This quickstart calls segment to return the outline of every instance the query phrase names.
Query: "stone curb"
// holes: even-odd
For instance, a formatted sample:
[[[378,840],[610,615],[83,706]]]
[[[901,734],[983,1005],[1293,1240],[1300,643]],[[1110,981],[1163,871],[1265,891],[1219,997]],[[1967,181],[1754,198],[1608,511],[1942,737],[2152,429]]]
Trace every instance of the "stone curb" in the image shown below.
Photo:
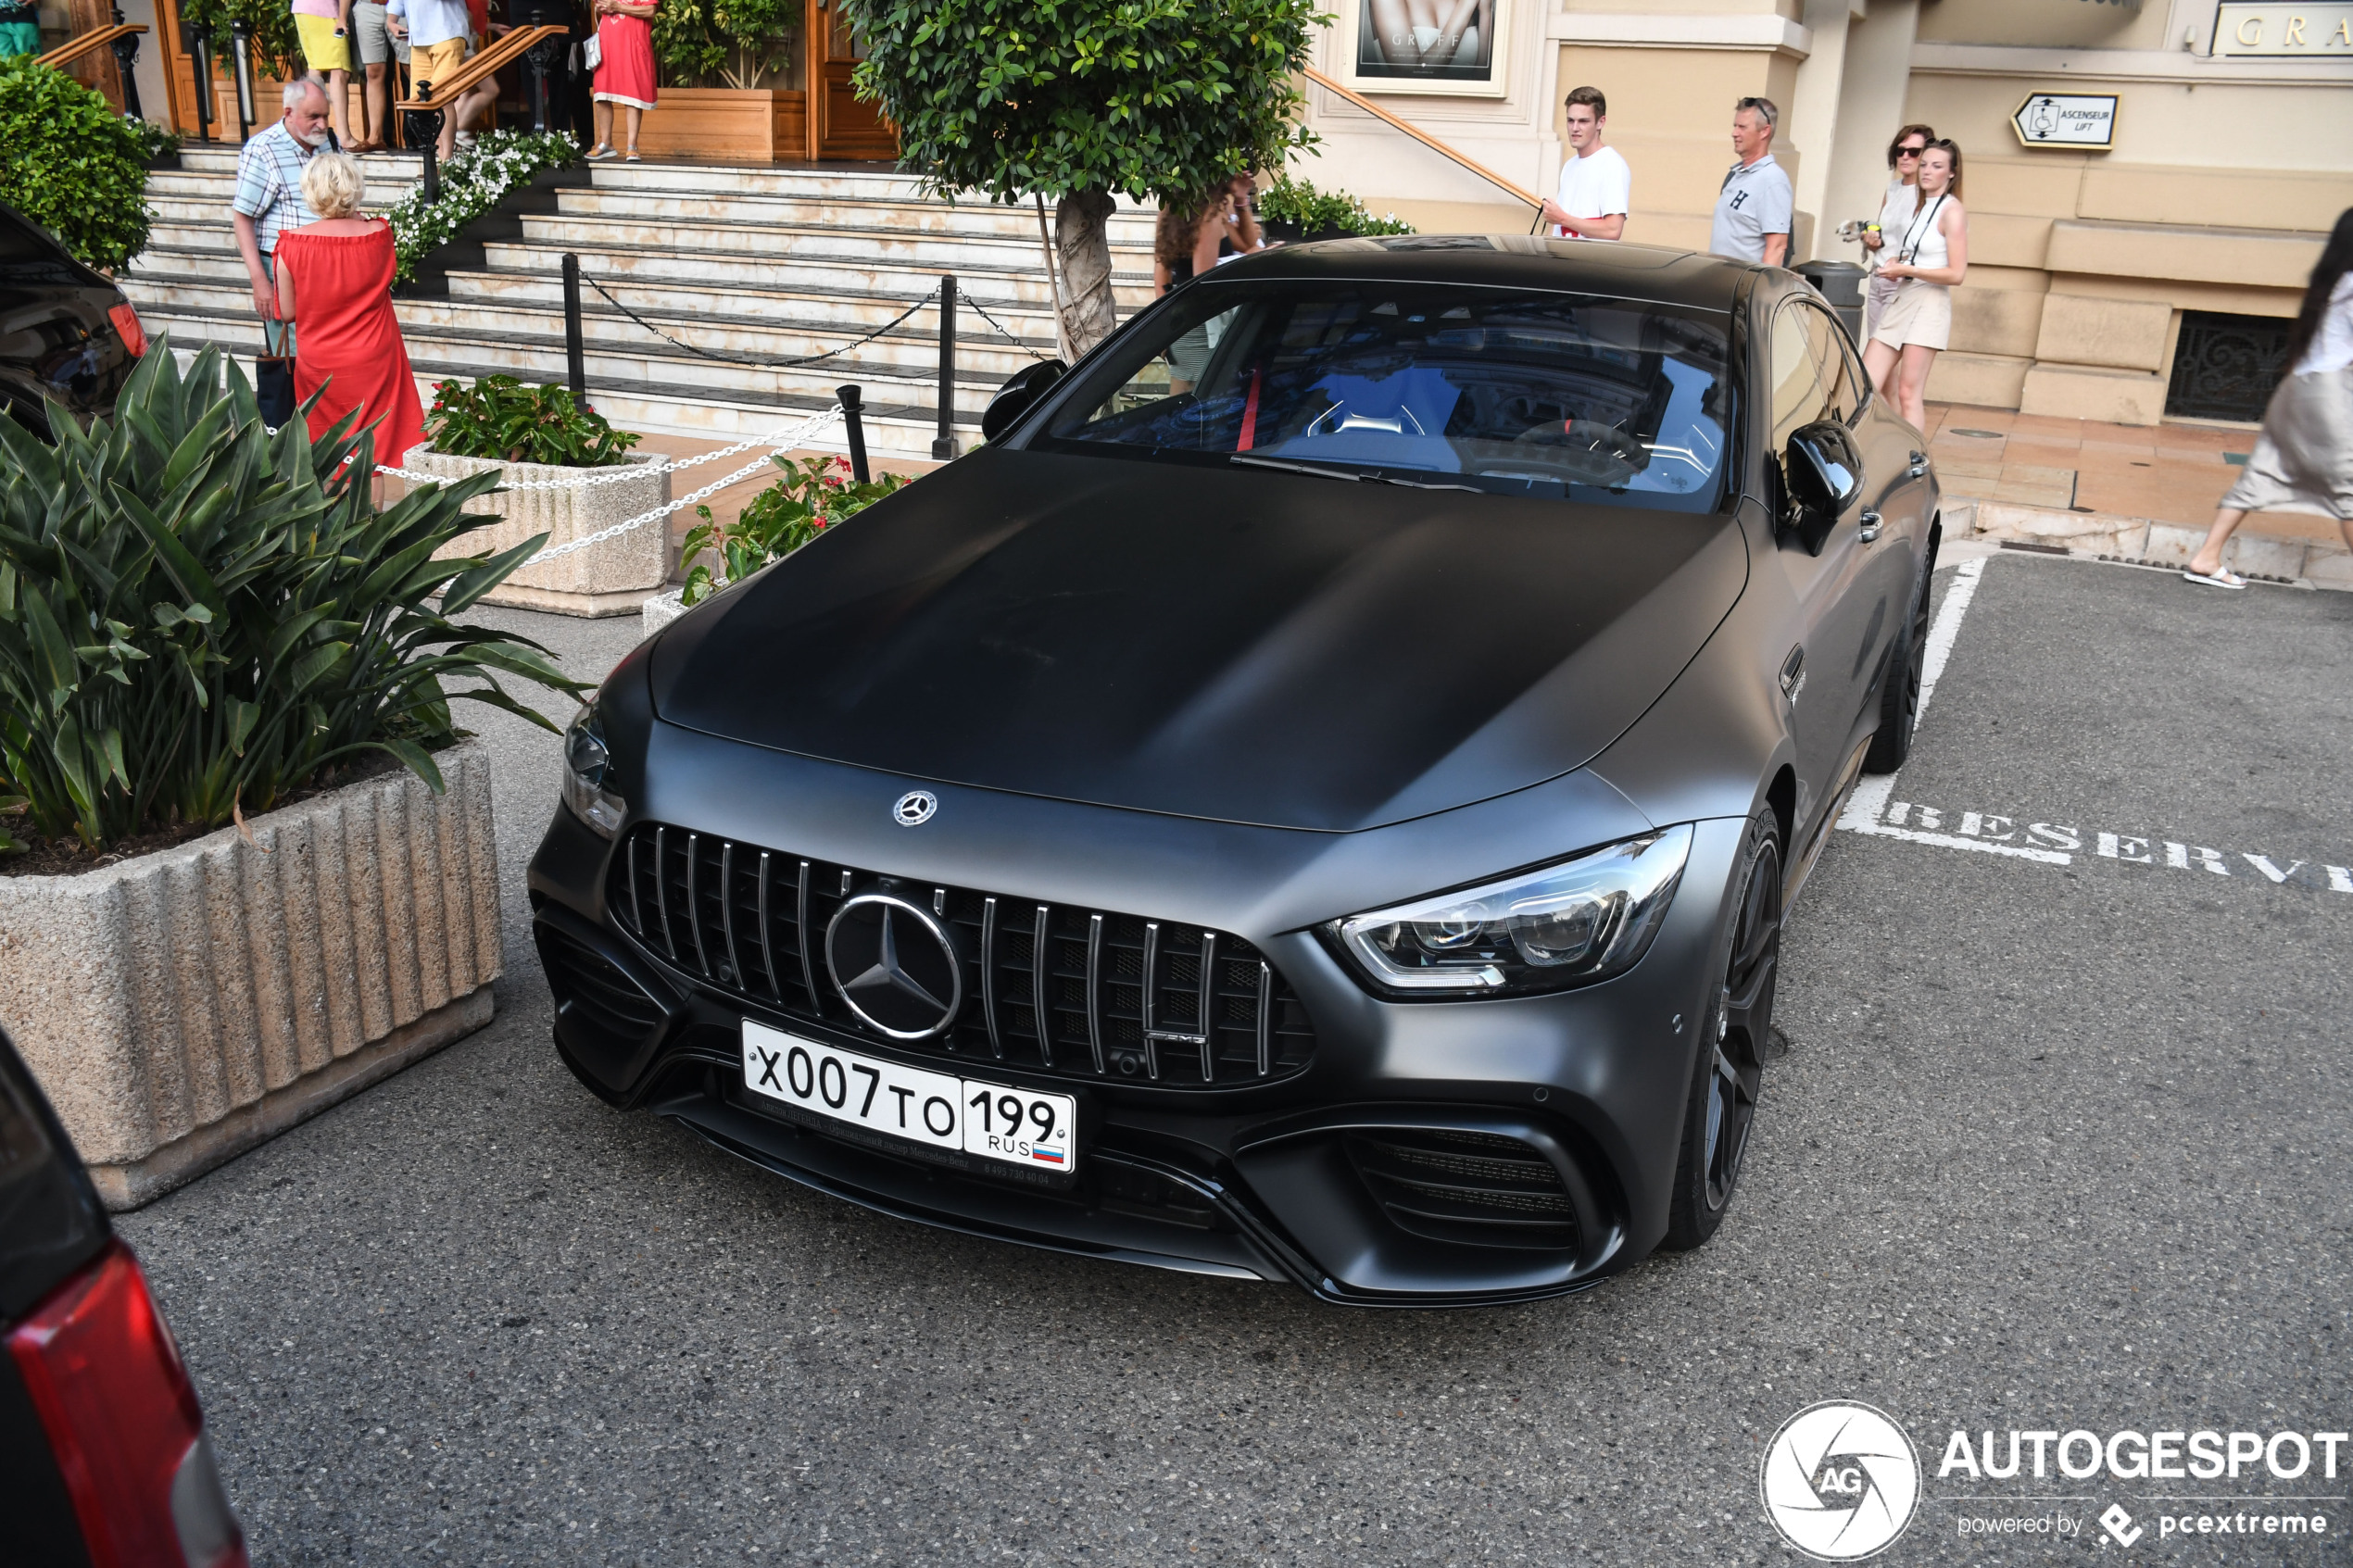
[[[78,875],[0,877],[0,1025],[6,1025],[111,1203],[144,1203],[489,1020],[489,985],[501,971],[499,905],[488,750],[473,739],[435,757],[448,788],[440,797],[403,769],[252,818],[249,838],[234,828]]]
[[[2016,503],[1956,498],[1945,506],[1948,523],[1963,505],[1972,513],[1968,535],[1954,528],[1954,535],[2015,542],[2085,558],[2103,558],[2155,567],[2184,568],[2206,537],[2205,530],[2120,515],[2038,507]],[[2297,586],[2353,591],[2353,557],[2338,543],[2282,538],[2242,531],[2226,546],[2223,565],[2248,577]]]

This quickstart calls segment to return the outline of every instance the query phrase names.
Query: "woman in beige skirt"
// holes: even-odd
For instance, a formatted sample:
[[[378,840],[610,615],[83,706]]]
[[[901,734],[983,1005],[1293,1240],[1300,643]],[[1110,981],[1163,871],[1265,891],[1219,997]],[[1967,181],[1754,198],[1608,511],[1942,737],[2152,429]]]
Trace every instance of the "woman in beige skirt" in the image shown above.
[[[1967,216],[1960,200],[1961,154],[1952,140],[1929,142],[1920,158],[1919,208],[1899,240],[1890,242],[1894,259],[1881,263],[1878,275],[1899,280],[1895,293],[1881,312],[1865,350],[1865,366],[1874,386],[1916,427],[1925,429],[1923,391],[1937,352],[1948,346],[1952,317],[1951,288],[1964,281],[1968,257]]]
[[[2268,402],[2260,433],[2243,474],[2223,498],[2208,536],[2183,575],[2193,583],[2231,589],[2244,589],[2245,579],[2222,568],[2222,551],[2247,511],[2274,509],[2316,512],[2334,518],[2353,550],[2353,208],[2342,213],[2313,272],[2289,342],[2291,370]]]

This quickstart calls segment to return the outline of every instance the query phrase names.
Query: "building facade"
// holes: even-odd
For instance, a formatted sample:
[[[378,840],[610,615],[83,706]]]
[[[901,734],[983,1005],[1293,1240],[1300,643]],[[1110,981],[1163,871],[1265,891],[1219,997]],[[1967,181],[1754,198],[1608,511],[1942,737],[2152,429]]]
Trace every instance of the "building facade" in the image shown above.
[[[1900,124],[1923,121],[1961,144],[1971,235],[1969,281],[1956,293],[1955,336],[1928,389],[1935,399],[2143,425],[2167,418],[2252,419],[2283,369],[2286,329],[2326,232],[2353,200],[2353,5],[2171,0],[1473,0],[1463,44],[1443,69],[1412,72],[1383,58],[1382,29],[1403,37],[1416,0],[1342,0],[1317,47],[1317,68],[1510,180],[1549,193],[1563,158],[1563,95],[1588,83],[1608,95],[1607,138],[1635,172],[1628,240],[1704,248],[1716,194],[1731,159],[1728,132],[1736,98],[1761,94],[1783,110],[1775,150],[1797,190],[1793,257],[1861,259],[1835,229],[1877,214],[1888,175],[1884,152]],[[1294,171],[1431,230],[1527,232],[1530,211],[1327,91],[1310,86],[1309,122],[1324,144]]]

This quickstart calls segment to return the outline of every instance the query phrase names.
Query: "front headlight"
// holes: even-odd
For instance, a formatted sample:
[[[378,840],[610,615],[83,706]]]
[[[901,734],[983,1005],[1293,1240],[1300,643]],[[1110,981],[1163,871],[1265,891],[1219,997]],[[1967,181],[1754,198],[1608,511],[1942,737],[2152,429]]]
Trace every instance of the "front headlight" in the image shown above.
[[[1602,980],[1624,972],[1640,960],[1658,929],[1685,864],[1692,832],[1687,823],[1587,852],[1572,859],[1492,884],[1333,922],[1327,929],[1376,988],[1418,993],[1496,996],[1553,991]]]
[[[593,701],[582,709],[564,734],[563,798],[570,809],[600,835],[611,838],[624,819],[627,803],[604,786],[610,760],[600,716]]]

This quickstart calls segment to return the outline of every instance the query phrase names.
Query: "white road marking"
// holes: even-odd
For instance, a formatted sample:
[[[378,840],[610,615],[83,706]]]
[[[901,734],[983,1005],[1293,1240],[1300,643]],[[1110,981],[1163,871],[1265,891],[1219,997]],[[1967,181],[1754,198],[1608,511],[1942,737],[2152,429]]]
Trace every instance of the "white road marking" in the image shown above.
[[[1920,690],[1914,725],[1924,720],[1935,687],[1950,657],[1962,621],[1978,588],[1986,563],[1983,558],[1962,562],[1931,628],[1924,649]],[[1866,777],[1855,789],[1836,826],[1840,830],[1968,848],[1993,849],[1993,846],[1973,840],[1924,837],[1907,830],[1881,825],[1899,773]],[[1996,850],[2032,859],[2048,859],[2048,851]],[[2054,863],[2069,863],[2062,855]]]
[[[2073,864],[2087,836],[2070,824],[2027,821],[2023,817],[1969,809],[1959,811],[1950,831],[1943,809],[1893,798],[1899,772],[1865,778],[1854,790],[1836,825],[1839,831],[2062,866]],[[2267,853],[2233,852],[2145,835],[2095,829],[2091,835],[2096,859],[2232,877],[2233,862],[2244,862],[2267,884],[2353,895],[2353,868],[2301,859],[2290,859],[2284,868]],[[1962,621],[1982,578],[1983,558],[1961,563],[1928,635],[1922,663],[1922,682],[1916,724],[1925,718],[1932,693],[1950,659]]]

